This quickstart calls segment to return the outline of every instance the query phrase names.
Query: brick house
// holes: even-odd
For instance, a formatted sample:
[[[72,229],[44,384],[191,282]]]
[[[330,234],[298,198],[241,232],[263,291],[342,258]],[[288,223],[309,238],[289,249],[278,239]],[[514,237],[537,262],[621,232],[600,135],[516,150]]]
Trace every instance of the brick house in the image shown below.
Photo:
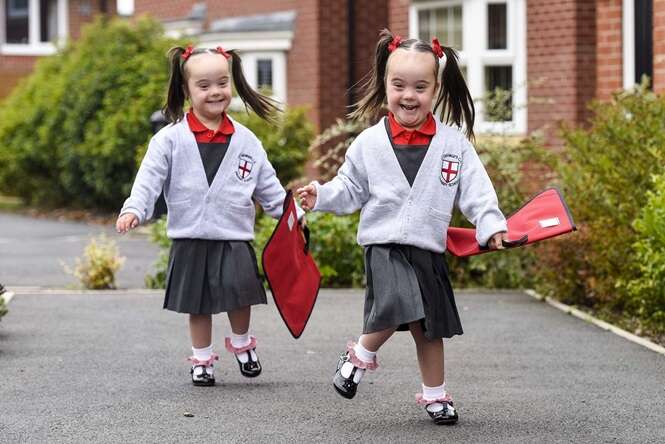
[[[76,39],[80,34],[82,26],[92,20],[96,14],[114,14],[116,10],[116,0],[0,0],[0,98],[5,97],[22,77],[30,73],[37,58],[55,53],[59,44],[68,39]]]
[[[550,133],[559,121],[581,124],[588,115],[586,104],[592,98],[607,99],[614,90],[631,87],[643,73],[652,77],[654,91],[665,91],[665,0],[280,0],[134,0],[134,15],[150,14],[162,21],[168,34],[176,36],[191,36],[203,45],[235,48],[242,51],[247,79],[256,87],[268,87],[276,98],[292,105],[307,105],[313,122],[320,130],[333,123],[355,99],[349,90],[371,67],[374,44],[379,30],[386,26],[402,36],[429,38],[436,35],[441,42],[458,49],[462,66],[473,96],[478,99],[497,86],[512,91],[512,113],[503,121],[483,110],[482,101],[477,102],[477,131],[500,130],[517,134],[540,130]],[[30,24],[46,23],[45,18],[31,11],[44,0],[1,0],[5,41],[0,47],[0,88],[28,70],[38,49],[48,46],[37,31],[22,31],[27,43],[8,43],[15,37],[10,18],[23,5],[30,5]],[[56,28],[60,34],[64,28],[75,38],[80,24],[97,11],[112,10],[113,1],[49,0],[68,21]],[[21,53],[17,45],[27,50]]]

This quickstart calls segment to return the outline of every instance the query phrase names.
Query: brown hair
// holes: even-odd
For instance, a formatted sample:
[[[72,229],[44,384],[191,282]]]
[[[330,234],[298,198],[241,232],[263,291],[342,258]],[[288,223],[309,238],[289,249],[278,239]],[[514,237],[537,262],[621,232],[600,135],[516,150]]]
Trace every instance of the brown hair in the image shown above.
[[[435,102],[434,115],[441,106],[440,121],[450,124],[454,123],[458,127],[466,126],[465,134],[470,140],[474,139],[473,127],[475,118],[475,110],[472,98],[458,64],[458,56],[455,50],[449,47],[441,46],[446,58],[446,62],[439,81],[440,85],[439,92]],[[389,47],[395,37],[389,29],[383,29],[380,33],[376,49],[373,69],[369,72],[359,87],[366,94],[354,105],[356,109],[348,114],[348,118],[357,119],[367,117],[372,118],[379,114],[386,100],[386,67],[391,51]],[[400,48],[408,50],[413,50],[432,54],[435,60],[435,78],[439,70],[440,61],[430,44],[418,39],[400,40],[395,49]]]
[[[183,60],[182,55],[187,50],[182,47],[173,47],[167,52],[170,68],[170,75],[168,87],[167,100],[162,111],[171,122],[178,122],[183,118],[184,114],[183,110],[186,97],[185,91],[186,77],[185,65],[189,57],[204,53],[219,53],[217,49],[205,48],[196,48],[192,50],[188,58]],[[275,101],[253,90],[246,80],[242,68],[242,64],[239,54],[234,50],[229,50],[225,53],[230,55],[231,75],[235,89],[245,106],[253,111],[260,117],[269,122],[274,123],[276,113],[280,111]]]

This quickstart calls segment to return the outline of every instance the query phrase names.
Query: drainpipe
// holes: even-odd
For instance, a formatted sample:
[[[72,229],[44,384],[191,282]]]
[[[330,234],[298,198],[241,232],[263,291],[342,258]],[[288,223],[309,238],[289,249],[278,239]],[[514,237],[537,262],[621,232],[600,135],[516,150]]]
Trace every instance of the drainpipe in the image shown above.
[[[348,75],[347,84],[348,106],[352,106],[355,102],[355,95],[353,89],[352,89],[355,83],[355,72],[356,68],[355,59],[355,9],[354,0],[347,0],[347,18],[348,40],[348,50],[347,54],[348,60]]]

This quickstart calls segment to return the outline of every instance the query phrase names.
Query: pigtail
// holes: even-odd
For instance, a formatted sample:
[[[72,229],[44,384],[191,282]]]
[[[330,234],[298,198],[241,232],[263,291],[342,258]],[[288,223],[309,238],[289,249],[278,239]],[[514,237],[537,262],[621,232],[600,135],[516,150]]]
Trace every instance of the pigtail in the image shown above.
[[[162,113],[173,123],[180,121],[184,116],[183,110],[186,97],[185,94],[185,82],[181,64],[182,56],[186,49],[182,47],[173,47],[168,51],[167,55],[169,62],[170,70],[170,74],[166,104],[162,107]]]
[[[472,98],[458,64],[458,57],[453,48],[442,46],[443,52],[445,56],[446,63],[441,75],[440,83],[441,87],[434,108],[434,114],[441,105],[441,121],[449,124],[453,123],[457,126],[461,128],[463,124],[466,126],[466,135],[469,140],[473,141],[475,138],[473,128],[475,117],[475,110]]]
[[[233,83],[237,93],[242,100],[246,107],[248,107],[263,119],[271,123],[276,123],[275,116],[280,110],[274,100],[253,90],[246,80],[242,68],[242,64],[239,54],[234,50],[228,50],[227,53],[231,55],[231,66]]]
[[[380,112],[386,99],[385,75],[386,71],[386,65],[390,54],[389,47],[395,36],[387,29],[383,29],[380,33],[379,40],[376,47],[374,65],[372,70],[364,78],[358,88],[366,93],[359,101],[352,105],[356,109],[348,114],[349,118],[354,120],[366,117],[372,118]]]

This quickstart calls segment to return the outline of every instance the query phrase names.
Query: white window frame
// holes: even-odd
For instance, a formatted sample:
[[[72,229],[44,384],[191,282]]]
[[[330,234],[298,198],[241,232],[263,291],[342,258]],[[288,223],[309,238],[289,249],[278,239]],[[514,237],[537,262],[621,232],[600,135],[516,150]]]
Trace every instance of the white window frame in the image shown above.
[[[623,85],[624,89],[632,89],[635,85],[635,11],[634,12],[635,4],[634,0],[623,0],[622,9],[622,34],[623,57]]]
[[[68,27],[69,23],[68,16],[69,4],[69,0],[58,0],[57,7],[58,34],[56,43],[40,41],[40,0],[29,0],[28,12],[29,14],[28,20],[29,40],[28,44],[6,43],[5,11],[5,7],[7,0],[0,0],[0,55],[10,55],[33,56],[50,55],[56,53],[59,46],[63,45],[67,39],[69,31]]]
[[[418,14],[420,10],[462,5],[462,28],[463,50],[459,52],[460,65],[466,67],[467,84],[473,98],[476,109],[475,131],[479,133],[525,134],[527,130],[527,120],[526,37],[526,0],[434,0],[433,1],[413,2],[409,9],[409,38],[418,38]],[[504,122],[494,122],[485,120],[485,113],[482,101],[485,94],[485,66],[512,65],[512,100],[513,104],[512,121]],[[487,5],[493,3],[507,3],[507,48],[499,50],[487,50]]]

